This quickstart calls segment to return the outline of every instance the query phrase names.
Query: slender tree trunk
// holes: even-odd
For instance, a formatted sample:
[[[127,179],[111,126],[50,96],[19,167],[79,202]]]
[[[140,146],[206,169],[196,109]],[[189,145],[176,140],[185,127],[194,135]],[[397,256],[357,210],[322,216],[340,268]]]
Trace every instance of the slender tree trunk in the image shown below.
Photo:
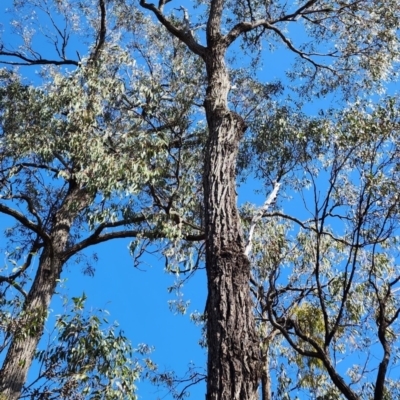
[[[25,301],[20,321],[20,330],[15,333],[0,371],[0,399],[15,400],[19,399],[39,342],[42,335],[50,303],[64,264],[66,260],[60,255],[65,251],[69,237],[69,233],[73,222],[80,210],[89,201],[86,191],[80,190],[73,184],[55,217],[55,222],[50,237],[50,242],[45,245],[39,261],[39,266],[33,284]]]
[[[378,337],[383,349],[383,356],[379,366],[376,380],[375,385],[374,400],[380,400],[384,399],[385,395],[385,385],[386,375],[390,360],[391,352],[390,344],[386,336],[388,325],[387,319],[386,304],[384,303],[385,299],[379,299],[380,306],[379,307],[379,311],[377,323],[378,327]]]
[[[52,296],[61,271],[62,263],[51,256],[50,249],[46,249],[40,259],[40,264],[28,296],[25,303],[19,331],[15,334],[6,356],[0,375],[1,392],[5,399],[10,400],[15,400],[19,399],[22,388],[27,378],[28,371],[30,367],[39,341],[42,334],[45,321]]]
[[[262,357],[262,362],[261,383],[261,400],[272,400],[271,387],[271,378],[269,364],[269,347],[265,347],[267,348],[263,349],[261,357]]]
[[[205,158],[204,186],[206,222],[206,263],[208,282],[207,320],[208,360],[207,400],[253,400],[258,398],[257,391],[260,375],[259,350],[249,286],[250,264],[245,252],[241,229],[241,224],[236,202],[236,161],[240,140],[246,128],[242,118],[228,109],[227,98],[230,87],[229,77],[224,61],[224,48],[215,46],[206,61],[209,83],[205,105],[209,131],[209,136]]]

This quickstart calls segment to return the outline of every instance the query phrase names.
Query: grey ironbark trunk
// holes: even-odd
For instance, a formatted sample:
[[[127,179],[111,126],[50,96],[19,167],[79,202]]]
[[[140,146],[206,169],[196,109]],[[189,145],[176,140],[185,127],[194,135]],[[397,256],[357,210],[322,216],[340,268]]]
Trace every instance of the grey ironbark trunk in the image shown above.
[[[15,400],[19,399],[43,331],[48,309],[65,261],[61,256],[67,245],[72,224],[81,209],[89,202],[86,191],[78,189],[75,185],[72,185],[62,205],[56,215],[52,231],[50,235],[50,243],[45,245],[39,261],[39,266],[33,284],[25,301],[20,324],[21,328],[14,336],[8,350],[0,372],[0,399]]]
[[[228,73],[224,61],[224,49],[217,46],[210,53],[206,62],[209,81],[205,103],[205,107],[209,130],[209,135],[205,158],[204,184],[206,231],[206,265],[208,281],[207,320],[208,358],[207,400],[253,400],[258,398],[257,390],[260,376],[260,356],[249,286],[250,264],[246,255],[237,203],[236,184],[236,161],[240,140],[246,128],[242,118],[229,110],[227,100],[230,84]]]

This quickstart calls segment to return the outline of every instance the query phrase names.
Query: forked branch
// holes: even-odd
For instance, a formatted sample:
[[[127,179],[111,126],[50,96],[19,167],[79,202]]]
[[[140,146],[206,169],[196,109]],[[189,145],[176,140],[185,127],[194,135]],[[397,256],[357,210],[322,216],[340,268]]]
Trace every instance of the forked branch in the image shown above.
[[[22,224],[24,226],[30,230],[34,232],[41,237],[42,240],[48,244],[50,244],[51,240],[48,234],[39,226],[25,217],[22,213],[3,204],[0,204],[0,213],[2,213],[8,215],[12,217]]]
[[[30,58],[21,53],[17,51],[8,51],[3,48],[5,47],[0,47],[0,56],[12,57],[17,59],[17,61],[9,61],[1,60],[0,63],[2,64],[18,66],[41,65],[57,65],[55,66],[70,65],[79,66],[79,62],[74,60],[67,59],[63,60],[56,60],[41,58]]]
[[[172,34],[188,46],[191,51],[196,54],[205,59],[206,53],[206,48],[198,43],[193,36],[192,32],[189,29],[179,28],[169,21],[162,12],[162,6],[168,1],[160,1],[160,6],[157,8],[153,3],[148,3],[144,0],[140,0],[140,5],[144,8],[151,11],[156,17],[163,26]]]

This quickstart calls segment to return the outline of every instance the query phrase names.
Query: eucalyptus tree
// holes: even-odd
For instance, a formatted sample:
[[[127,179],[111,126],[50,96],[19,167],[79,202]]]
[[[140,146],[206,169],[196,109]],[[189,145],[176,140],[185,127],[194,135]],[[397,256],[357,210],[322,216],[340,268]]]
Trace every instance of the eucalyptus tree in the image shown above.
[[[131,252],[141,253],[149,242],[154,242],[170,261],[172,268],[178,268],[184,252],[195,251],[197,242],[204,238],[198,220],[200,187],[196,187],[194,179],[200,172],[197,152],[192,151],[200,142],[196,129],[188,129],[202,76],[194,58],[173,38],[154,40],[160,33],[149,21],[136,19],[135,30],[141,30],[141,36],[133,35],[125,41],[126,49],[119,46],[118,8],[108,17],[109,10],[103,1],[74,12],[70,5],[46,1],[15,3],[20,23],[26,10],[32,25],[13,23],[17,33],[21,33],[21,45],[18,50],[10,50],[2,43],[1,52],[5,64],[46,65],[37,78],[40,83],[28,84],[15,69],[1,68],[0,107],[0,213],[14,219],[14,224],[6,232],[9,239],[6,251],[8,258],[0,277],[2,299],[1,326],[1,350],[6,353],[0,373],[1,395],[8,399],[18,399],[41,337],[50,302],[66,263],[90,246],[118,238],[133,238],[141,243],[133,242]],[[33,28],[38,22],[37,30],[53,41],[56,59],[46,59],[35,52],[32,44]],[[67,58],[70,35],[88,39],[93,38],[86,57]],[[47,16],[57,36],[43,29],[43,18]],[[159,44],[147,50],[146,38]],[[187,72],[182,69],[183,59],[186,66],[192,63]],[[158,56],[165,51],[161,64]],[[96,391],[88,394],[97,398]],[[171,82],[171,75],[178,78]]]
[[[132,349],[129,339],[123,335],[116,324],[108,324],[106,310],[85,310],[86,295],[71,298],[72,305],[67,302],[62,314],[58,316],[54,329],[50,330],[46,338],[46,346],[37,351],[35,357],[37,361],[36,372],[33,378],[25,384],[20,396],[21,399],[72,399],[82,398],[123,399],[136,400],[136,385],[144,366],[135,358],[134,353],[145,354],[149,349],[145,346],[139,346],[137,350]]]
[[[270,364],[268,379],[275,381],[265,387],[265,394],[272,389],[282,398],[291,398],[289,394],[324,399],[393,399],[398,397],[400,388],[396,371],[400,347],[399,332],[400,301],[399,292],[400,273],[398,254],[399,220],[399,98],[384,98],[381,103],[358,102],[341,112],[329,111],[319,118],[309,118],[285,110],[286,117],[284,124],[266,117],[250,147],[252,156],[250,168],[256,168],[260,178],[273,182],[284,170],[279,207],[272,209],[266,204],[259,212],[257,221],[252,217],[253,209],[247,204],[241,213],[247,230],[254,226],[252,261],[253,269],[252,288],[257,306],[257,319],[263,354],[271,357],[264,360]],[[291,154],[286,159],[280,154]]]
[[[151,13],[169,33],[181,41],[203,61],[207,76],[207,86],[204,103],[208,129],[207,142],[205,148],[203,177],[206,245],[206,267],[208,280],[207,327],[208,358],[207,399],[256,399],[261,369],[259,345],[255,326],[249,283],[251,266],[243,238],[242,225],[236,202],[236,170],[239,147],[247,128],[246,120],[238,112],[234,112],[229,99],[232,83],[229,71],[236,65],[227,63],[238,48],[256,62],[260,52],[265,59],[266,68],[275,58],[262,48],[283,46],[296,57],[296,65],[287,72],[293,80],[300,96],[322,96],[338,89],[347,99],[358,93],[380,88],[384,79],[394,76],[399,53],[398,29],[399,25],[399,2],[395,0],[383,3],[377,0],[354,1],[312,0],[302,2],[294,1],[235,1],[217,0],[192,2],[193,11],[185,8],[189,4],[178,0],[161,0],[156,3],[140,0],[140,5]]]

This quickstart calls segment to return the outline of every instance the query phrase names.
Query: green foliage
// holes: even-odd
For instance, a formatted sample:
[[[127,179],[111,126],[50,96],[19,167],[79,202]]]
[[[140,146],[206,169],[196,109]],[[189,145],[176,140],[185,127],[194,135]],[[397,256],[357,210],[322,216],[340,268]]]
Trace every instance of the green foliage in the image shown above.
[[[305,143],[297,142],[296,131],[287,131],[287,138],[281,148],[296,148],[292,152],[301,171],[288,168],[282,179],[287,195],[274,210],[268,210],[256,228],[252,256],[255,300],[262,324],[268,321],[278,333],[269,349],[278,357],[284,355],[287,360],[284,369],[277,369],[277,380],[281,384],[280,393],[309,390],[317,398],[341,398],[327,371],[327,365],[335,365],[335,374],[345,378],[360,399],[369,399],[371,395],[365,388],[376,379],[374,371],[379,364],[375,358],[381,348],[387,349],[393,367],[398,366],[400,298],[398,294],[400,275],[398,266],[399,204],[399,111],[398,97],[384,99],[381,104],[374,106],[366,102],[360,102],[340,112],[328,112],[306,123],[314,127]],[[399,389],[398,381],[389,377],[385,381],[385,391],[396,393]],[[267,168],[259,174],[268,183],[274,175],[276,169]],[[244,224],[248,227],[251,209],[248,204],[243,211]],[[260,158],[271,152],[258,147]]]
[[[79,398],[112,400],[123,399],[136,399],[136,388],[135,383],[139,378],[142,368],[134,358],[134,351],[128,340],[118,328],[116,324],[109,324],[107,318],[107,312],[102,310],[87,312],[85,308],[86,295],[72,298],[73,306],[70,310],[58,316],[54,333],[48,339],[48,346],[43,350],[37,351],[36,358],[39,364],[38,378],[25,387],[21,398],[40,399],[44,398],[53,399],[75,399]]]
[[[37,37],[45,37],[52,42],[58,56],[63,57],[69,69],[49,63],[41,69],[34,83],[29,83],[18,70],[8,68],[0,68],[0,213],[12,218],[1,250],[5,253],[6,265],[1,270],[0,351],[7,352],[18,339],[38,341],[43,329],[51,295],[45,296],[32,283],[44,273],[49,281],[57,282],[68,260],[74,257],[78,263],[86,257],[84,249],[102,242],[119,238],[133,238],[132,254],[136,262],[149,246],[156,248],[166,257],[167,271],[194,270],[198,267],[197,243],[202,237],[201,206],[201,149],[204,143],[202,123],[191,125],[199,113],[199,100],[204,73],[198,60],[173,38],[163,38],[163,31],[137,10],[132,20],[126,17],[132,13],[121,2],[107,3],[107,40],[98,46],[98,4],[43,1],[15,2],[13,9],[16,13],[15,34],[21,36],[20,54],[29,58]],[[79,336],[79,360],[89,360],[83,356],[94,346],[100,358],[94,360],[100,369],[88,377],[88,386],[81,386],[86,382],[84,364],[76,370],[68,371],[68,362],[74,362],[71,337],[59,336],[59,347],[41,355],[44,365],[53,361],[58,371],[49,384],[61,396],[62,389],[70,396],[90,389],[90,395],[96,398],[96,390],[102,391],[103,398],[121,398],[123,391],[116,389],[116,385],[126,385],[129,391],[138,371],[133,366],[134,375],[109,360],[115,355],[108,347],[114,335],[119,359],[123,360],[125,338],[110,331],[101,330],[96,317],[81,317],[81,329],[92,327],[94,337],[88,336],[91,342]],[[67,60],[67,45],[72,36],[76,44],[94,40],[86,47],[87,55],[76,61]],[[68,326],[78,326],[78,317],[67,314],[65,325],[58,328],[67,335]],[[63,46],[53,35],[52,28],[63,37]],[[31,354],[26,354],[21,362],[29,367]],[[47,19],[50,29],[43,27],[43,18]],[[33,302],[35,311],[25,312]],[[44,272],[42,260],[49,261]],[[0,54],[4,55],[4,47],[1,41]],[[93,274],[93,265],[85,269]],[[64,354],[61,360],[56,359],[58,354]],[[101,340],[107,341],[103,348]]]

